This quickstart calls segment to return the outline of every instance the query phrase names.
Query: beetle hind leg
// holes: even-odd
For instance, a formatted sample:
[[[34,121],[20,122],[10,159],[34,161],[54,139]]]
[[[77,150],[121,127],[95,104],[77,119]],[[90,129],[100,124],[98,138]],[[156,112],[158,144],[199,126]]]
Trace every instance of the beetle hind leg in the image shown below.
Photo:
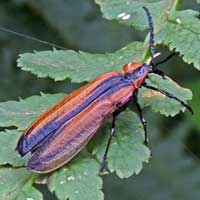
[[[128,101],[126,104],[121,107],[117,107],[119,108],[113,113],[113,116],[112,123],[109,136],[105,151],[103,157],[99,171],[101,173],[102,173],[106,166],[107,160],[107,156],[111,143],[113,136],[114,138],[115,132],[115,126],[116,118],[120,113],[126,109],[129,103]]]
[[[104,168],[105,169],[107,162],[107,156],[108,152],[112,139],[115,134],[115,126],[116,116],[119,114],[117,113],[113,113],[112,125],[110,131],[109,139],[108,140],[105,151],[103,157],[99,171],[100,173],[103,172]]]

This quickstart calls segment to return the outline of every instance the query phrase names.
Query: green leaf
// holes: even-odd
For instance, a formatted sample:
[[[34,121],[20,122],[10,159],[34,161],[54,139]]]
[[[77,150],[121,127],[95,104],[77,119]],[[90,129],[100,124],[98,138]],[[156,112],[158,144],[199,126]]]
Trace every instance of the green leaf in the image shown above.
[[[28,53],[22,54],[18,60],[18,66],[22,68],[22,69],[26,71],[30,71],[35,74],[39,77],[45,77],[49,76],[57,81],[62,80],[69,78],[74,82],[78,82],[89,81],[93,79],[97,76],[108,71],[121,70],[122,66],[127,63],[134,60],[138,61],[141,60],[142,55],[143,51],[143,44],[140,42],[134,42],[130,44],[114,53],[102,54],[94,54],[83,52],[77,52],[70,50],[65,51],[61,50],[45,51],[38,52],[32,53]]]
[[[193,97],[191,101],[190,100],[190,104],[194,111],[194,114],[191,119],[198,128],[200,131],[200,113],[199,115],[200,107],[200,101],[199,103],[200,98],[200,94],[199,90],[200,86],[200,80],[194,80],[188,83],[188,84],[191,89],[193,93]]]
[[[182,122],[177,124],[173,130],[170,130],[171,134],[167,138],[160,140],[157,136],[157,140],[153,143],[153,145],[151,141],[152,157],[149,165],[145,165],[143,172],[133,178],[131,178],[124,183],[119,181],[115,178],[112,182],[107,180],[105,184],[105,193],[113,194],[109,199],[121,200],[122,199],[131,199],[154,200],[161,200],[159,199],[167,200],[171,199],[172,200],[179,199],[184,200],[193,199],[197,200],[200,196],[199,183],[199,176],[200,172],[199,163],[199,158],[195,156],[192,152],[188,152],[188,148],[184,144],[185,137],[190,130],[187,121]],[[127,189],[129,185],[130,190]]]
[[[32,186],[33,182],[31,179],[23,186],[23,187],[18,195],[16,200],[42,200],[43,198],[43,197],[40,191],[39,191],[35,188]]]
[[[24,166],[26,159],[27,158],[22,158],[18,156],[18,154],[15,149],[16,147],[17,142],[21,134],[19,131],[15,130],[8,130],[4,132],[0,132],[0,153],[0,165],[10,164],[14,166]]]
[[[176,51],[180,52],[181,55],[183,55],[183,60],[188,63],[193,63],[196,68],[200,70],[200,51],[199,47],[200,29],[200,22],[198,18],[197,19],[198,14],[199,13],[191,10],[187,10],[185,11],[175,11],[171,13],[168,20],[156,35],[156,39],[157,43],[162,43],[168,45],[171,50],[176,49]]]
[[[140,1],[136,0],[95,0],[95,1],[100,7],[104,17],[110,20],[114,19],[118,19],[121,23],[124,23],[130,26],[131,25],[139,29],[143,29],[148,27],[148,24],[145,12],[143,8],[141,7],[145,6],[149,9],[154,20],[154,24],[157,24],[163,14],[165,8],[169,2],[170,1],[164,0],[156,0],[151,2],[143,0]]]
[[[115,171],[117,175],[121,178],[126,178],[130,177],[133,173],[137,174],[141,171],[143,162],[147,162],[150,156],[150,152],[144,144],[144,131],[139,119],[136,114],[130,111],[125,111],[119,115],[116,122],[116,132],[115,136],[112,141],[108,154],[108,167],[111,172]],[[111,123],[107,123],[101,130],[101,134],[96,137],[94,141],[92,141],[93,151],[92,149],[93,154],[96,154],[99,161],[102,162],[103,155],[105,150],[106,146],[108,140]],[[103,138],[102,136],[103,133]]]
[[[51,192],[55,191],[55,193],[59,200],[68,200],[66,199],[75,200],[88,200],[92,199],[97,200],[103,200],[103,194],[101,190],[102,188],[102,182],[101,178],[96,174],[98,174],[99,164],[93,159],[88,158],[84,158],[84,157],[79,155],[79,156],[72,160],[68,165],[52,174],[52,175],[49,179],[49,188]]]
[[[150,105],[153,110],[167,116],[173,116],[177,114],[181,111],[185,110],[185,109],[180,103],[173,99],[171,99],[161,94],[161,93],[144,88],[139,89],[139,101],[143,108]],[[179,85],[170,79],[169,80],[165,80],[161,77],[157,75],[153,74],[152,73],[146,81],[147,84],[164,90],[172,94],[178,98],[186,102],[186,101],[191,99],[192,97],[192,92],[188,89],[180,87]]]
[[[0,199],[5,200],[29,200],[33,199],[42,200],[42,194],[36,189],[32,186],[33,178],[31,174],[32,173],[28,171],[23,168],[16,169],[12,168],[0,168],[0,186],[1,184],[0,191]]]
[[[199,12],[193,10],[175,11],[175,7],[179,4],[175,1],[162,1],[158,0],[153,2],[132,0],[95,0],[100,6],[105,18],[110,19],[117,19],[121,22],[126,24],[130,26],[131,25],[137,28],[142,29],[147,28],[148,23],[146,18],[145,13],[142,7],[145,6],[149,9],[153,19],[153,23],[155,28],[155,38],[156,43],[161,44],[161,43],[169,46],[170,50],[176,49],[176,51],[180,52],[180,55],[183,55],[183,60],[188,63],[193,63],[196,68],[200,70],[200,61],[199,57],[200,53],[198,42],[200,33],[200,22],[198,18]]]
[[[64,94],[57,94],[53,95],[45,94],[41,94],[41,96],[33,96],[28,98],[24,100],[20,99],[19,101],[9,101],[1,103],[0,104],[0,126],[3,127],[15,126],[22,130],[23,130],[37,117],[43,112],[47,110],[48,108],[54,104],[64,96]]]

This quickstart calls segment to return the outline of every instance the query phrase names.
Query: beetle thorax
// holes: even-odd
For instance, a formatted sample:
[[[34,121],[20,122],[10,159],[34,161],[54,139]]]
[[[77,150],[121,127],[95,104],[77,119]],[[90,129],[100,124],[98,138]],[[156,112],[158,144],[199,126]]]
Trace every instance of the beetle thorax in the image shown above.
[[[123,72],[126,78],[129,82],[131,84],[136,88],[139,88],[147,76],[147,75],[152,69],[151,65],[133,62],[126,64],[123,68]]]
[[[126,73],[124,74],[129,73],[130,73],[141,67],[143,64],[139,62],[131,62],[123,66],[123,73]]]

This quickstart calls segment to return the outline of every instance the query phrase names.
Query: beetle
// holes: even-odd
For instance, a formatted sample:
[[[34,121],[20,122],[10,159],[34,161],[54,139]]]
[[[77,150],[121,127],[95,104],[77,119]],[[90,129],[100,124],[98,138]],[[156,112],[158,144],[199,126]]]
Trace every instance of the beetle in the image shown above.
[[[94,135],[105,120],[112,116],[112,124],[110,134],[104,154],[100,169],[102,172],[106,164],[107,156],[111,141],[115,133],[115,122],[116,118],[128,105],[130,101],[134,101],[136,105],[142,125],[143,125],[145,135],[144,144],[148,143],[146,126],[146,122],[143,116],[141,107],[137,99],[138,89],[143,86],[144,87],[162,93],[162,94],[179,102],[193,114],[192,108],[180,99],[164,90],[148,85],[145,81],[149,73],[155,73],[165,78],[165,76],[163,72],[157,69],[157,66],[171,58],[175,53],[170,55],[158,63],[154,63],[154,59],[158,54],[155,53],[154,42],[154,31],[152,18],[149,11],[146,7],[143,7],[147,16],[149,27],[150,36],[149,38],[150,54],[151,58],[148,63],[132,62],[124,65],[122,71],[114,71],[108,72],[99,76],[94,80],[71,93],[51,108],[36,119],[25,131],[19,140],[16,148],[19,154],[23,156],[29,152],[33,153],[25,166],[30,170],[37,173],[48,173],[62,166],[71,160],[88,142]]]

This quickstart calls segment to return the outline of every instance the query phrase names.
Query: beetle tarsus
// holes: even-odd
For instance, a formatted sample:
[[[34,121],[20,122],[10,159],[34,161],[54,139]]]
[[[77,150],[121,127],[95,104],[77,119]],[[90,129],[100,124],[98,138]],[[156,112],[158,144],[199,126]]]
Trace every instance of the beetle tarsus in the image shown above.
[[[148,147],[148,139],[145,135],[144,145]]]
[[[101,163],[100,169],[99,170],[99,174],[102,174],[103,173],[105,168],[106,168],[107,164],[107,160],[103,158],[102,162]]]

